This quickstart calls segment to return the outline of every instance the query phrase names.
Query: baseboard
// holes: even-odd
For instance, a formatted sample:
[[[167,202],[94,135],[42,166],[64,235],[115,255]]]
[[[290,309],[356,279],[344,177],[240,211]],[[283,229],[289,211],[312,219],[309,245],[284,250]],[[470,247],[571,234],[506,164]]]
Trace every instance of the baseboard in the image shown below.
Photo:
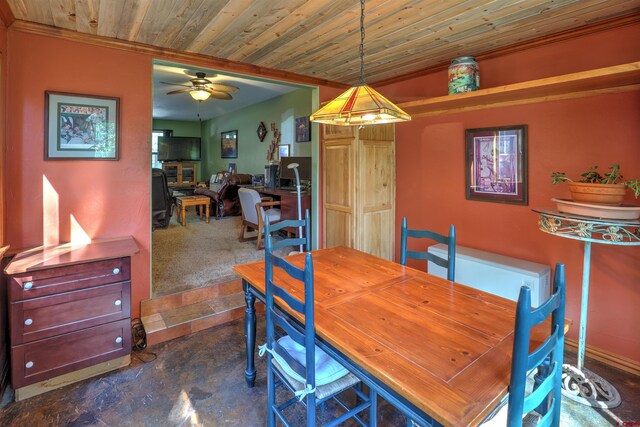
[[[638,376],[640,376],[640,362],[629,359],[598,348],[587,346],[585,353],[586,357],[596,360],[631,374]],[[578,342],[575,340],[565,338],[565,346],[570,349],[576,352],[578,351]]]

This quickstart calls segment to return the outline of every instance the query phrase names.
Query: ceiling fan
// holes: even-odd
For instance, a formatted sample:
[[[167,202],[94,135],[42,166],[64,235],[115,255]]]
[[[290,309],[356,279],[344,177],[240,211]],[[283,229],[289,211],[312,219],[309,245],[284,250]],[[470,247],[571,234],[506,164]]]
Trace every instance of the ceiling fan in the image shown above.
[[[183,86],[187,88],[171,91],[167,93],[169,95],[181,93],[188,93],[196,100],[202,102],[210,97],[223,100],[230,100],[233,98],[230,94],[239,90],[237,87],[225,84],[215,83],[206,78],[206,74],[202,72],[197,72],[195,78],[190,79],[190,84],[192,85],[166,82],[162,82],[160,83],[177,86]]]

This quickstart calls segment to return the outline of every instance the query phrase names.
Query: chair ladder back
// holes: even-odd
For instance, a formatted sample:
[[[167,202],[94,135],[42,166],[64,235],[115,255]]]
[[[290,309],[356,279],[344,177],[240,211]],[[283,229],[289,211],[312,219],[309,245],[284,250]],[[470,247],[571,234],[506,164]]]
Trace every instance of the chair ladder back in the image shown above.
[[[531,290],[525,286],[521,288],[517,304],[509,395],[507,423],[509,427],[521,425],[523,416],[535,409],[543,416],[539,425],[559,425],[560,413],[562,370],[564,339],[564,319],[566,295],[564,264],[557,263],[554,277],[554,294],[537,309],[531,309]],[[546,320],[551,315],[550,335],[536,349],[529,353],[531,329]],[[538,372],[535,376],[534,391],[525,397],[526,376],[537,366]]]
[[[265,252],[265,262],[267,287],[266,291],[267,319],[267,340],[272,346],[275,341],[275,324],[282,328],[294,341],[306,348],[306,368],[304,376],[309,384],[315,387],[315,351],[314,302],[313,270],[312,257],[311,253],[306,253],[304,266],[303,270],[295,266],[285,259],[273,254],[273,243],[269,224],[265,224],[266,231]],[[304,301],[298,300],[283,288],[274,282],[274,267],[280,268],[291,278],[302,283],[304,290]],[[304,315],[304,334],[296,330],[292,323],[284,317],[279,315],[275,309],[274,296],[280,297],[292,310]]]
[[[449,233],[447,236],[428,230],[418,230],[408,229],[407,220],[405,216],[402,221],[401,234],[401,264],[406,265],[407,258],[413,258],[411,259],[430,261],[439,266],[447,269],[447,280],[455,281],[455,248],[456,244],[455,227],[452,223],[450,226]],[[428,248],[424,251],[407,250],[408,237],[415,238],[422,238],[429,239],[447,245],[447,257],[446,259],[432,253],[428,252]]]
[[[305,218],[301,220],[285,220],[272,224],[265,224],[267,235],[278,231],[287,227],[296,228],[303,231],[302,235],[295,238],[288,238],[278,241],[272,243],[272,250],[277,250],[289,246],[302,246],[304,251],[309,251],[311,247],[309,228],[310,221],[309,220],[309,212],[308,208],[305,212]]]

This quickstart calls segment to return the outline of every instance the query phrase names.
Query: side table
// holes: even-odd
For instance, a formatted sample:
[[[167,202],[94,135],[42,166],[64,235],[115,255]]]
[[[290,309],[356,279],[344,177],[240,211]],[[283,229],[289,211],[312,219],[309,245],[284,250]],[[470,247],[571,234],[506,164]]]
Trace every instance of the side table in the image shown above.
[[[586,342],[591,252],[591,243],[628,246],[640,245],[640,220],[613,220],[596,218],[563,213],[553,209],[532,209],[539,214],[538,224],[541,231],[560,237],[583,241],[584,245],[583,274],[577,363],[576,367],[567,364],[563,365],[563,395],[579,403],[594,407],[607,408],[614,408],[622,402],[617,390],[609,382],[583,367]]]
[[[209,224],[210,208],[210,198],[206,196],[176,196],[177,211],[178,221],[183,225],[181,226],[186,226],[186,207],[191,206],[203,206],[200,210],[200,219],[204,214],[206,223]]]

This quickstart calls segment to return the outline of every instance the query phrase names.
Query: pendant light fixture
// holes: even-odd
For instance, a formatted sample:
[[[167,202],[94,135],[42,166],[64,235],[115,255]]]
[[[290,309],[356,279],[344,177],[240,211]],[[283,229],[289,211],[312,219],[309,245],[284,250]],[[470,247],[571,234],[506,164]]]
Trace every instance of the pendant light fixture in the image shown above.
[[[361,6],[360,29],[361,38],[360,45],[360,80],[358,85],[352,87],[324,106],[310,116],[310,121],[328,124],[346,126],[378,124],[412,120],[410,116],[405,112],[365,83],[364,78],[364,39],[365,35],[364,24],[364,0],[360,0]]]

